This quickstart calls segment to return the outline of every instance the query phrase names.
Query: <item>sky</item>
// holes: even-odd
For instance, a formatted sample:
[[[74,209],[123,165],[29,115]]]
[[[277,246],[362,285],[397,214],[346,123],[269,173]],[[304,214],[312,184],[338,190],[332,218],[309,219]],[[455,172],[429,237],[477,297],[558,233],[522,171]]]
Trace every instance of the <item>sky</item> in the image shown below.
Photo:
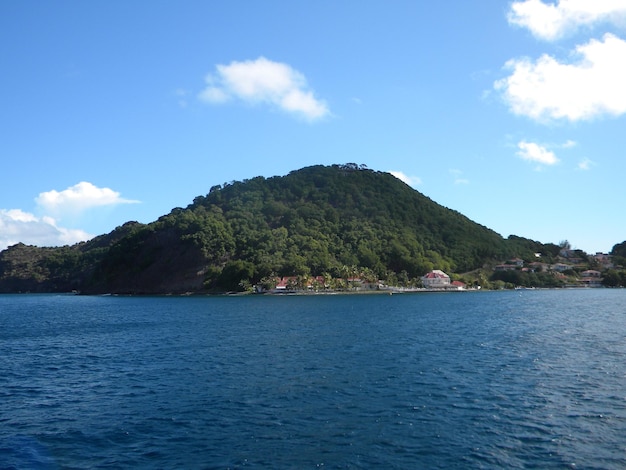
[[[152,222],[176,207],[184,207],[216,185],[260,176],[271,177],[309,166],[354,163],[391,173],[431,199],[506,237],[512,234],[547,243],[568,243],[589,253],[606,252],[626,239],[625,194],[622,186],[626,168],[626,0],[448,0],[304,0],[300,1],[108,0],[7,0],[0,2],[0,250],[19,242],[40,246],[69,245],[110,231],[128,221]]]

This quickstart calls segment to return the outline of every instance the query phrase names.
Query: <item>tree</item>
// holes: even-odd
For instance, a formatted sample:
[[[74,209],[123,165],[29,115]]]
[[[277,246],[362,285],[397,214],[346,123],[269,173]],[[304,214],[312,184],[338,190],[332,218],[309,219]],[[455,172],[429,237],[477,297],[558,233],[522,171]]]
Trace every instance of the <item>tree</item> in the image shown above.
[[[619,272],[615,270],[611,269],[603,273],[602,285],[608,287],[617,287],[621,285],[622,279]]]
[[[218,286],[228,291],[244,291],[250,286],[253,278],[255,268],[252,263],[240,260],[228,262],[217,279]]]

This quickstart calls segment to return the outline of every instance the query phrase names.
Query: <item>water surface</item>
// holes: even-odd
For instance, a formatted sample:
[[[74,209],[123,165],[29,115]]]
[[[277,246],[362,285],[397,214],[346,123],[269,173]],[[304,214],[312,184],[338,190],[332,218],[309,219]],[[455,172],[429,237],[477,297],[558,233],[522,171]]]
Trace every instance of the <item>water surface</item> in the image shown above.
[[[626,468],[626,290],[573,290],[384,295],[206,297],[100,297],[45,295],[0,295],[0,468],[503,468]]]

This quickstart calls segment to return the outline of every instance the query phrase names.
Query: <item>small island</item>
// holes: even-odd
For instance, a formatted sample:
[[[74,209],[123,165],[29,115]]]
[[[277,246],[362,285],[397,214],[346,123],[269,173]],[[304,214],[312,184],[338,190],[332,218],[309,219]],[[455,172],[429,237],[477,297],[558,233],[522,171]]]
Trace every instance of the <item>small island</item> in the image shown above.
[[[351,163],[339,165],[307,167],[280,177],[260,177],[211,187],[207,195],[197,197],[185,208],[176,208],[152,223],[127,222],[111,232],[79,244],[60,247],[31,247],[20,243],[0,252],[0,292],[79,292],[85,294],[193,294],[295,292],[410,290],[463,290],[544,287],[626,287],[626,241],[615,245],[611,253],[590,255],[570,248],[569,243],[544,243],[512,235],[506,238],[453,210],[443,207],[388,173]]]

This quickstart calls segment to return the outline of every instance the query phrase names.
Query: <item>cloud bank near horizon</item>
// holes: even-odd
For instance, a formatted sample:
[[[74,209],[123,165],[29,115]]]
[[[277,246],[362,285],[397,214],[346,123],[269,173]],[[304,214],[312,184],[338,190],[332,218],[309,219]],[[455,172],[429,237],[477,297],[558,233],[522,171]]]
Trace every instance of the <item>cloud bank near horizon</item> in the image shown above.
[[[220,104],[235,99],[251,104],[266,104],[310,121],[318,120],[330,115],[330,111],[325,101],[319,100],[309,88],[307,81],[304,75],[287,64],[269,60],[262,56],[255,60],[241,61],[234,61],[227,65],[220,64],[216,66],[216,72],[205,77],[206,87],[199,95],[200,100],[210,104]]]
[[[93,238],[93,235],[81,229],[64,227],[59,223],[65,218],[79,218],[83,213],[99,207],[138,203],[139,201],[122,198],[120,193],[108,188],[100,188],[88,182],[81,182],[62,191],[53,190],[40,193],[35,199],[39,211],[45,215],[39,216],[21,209],[0,209],[0,251],[21,242],[29,245],[42,246],[55,246],[70,245]]]
[[[0,251],[18,243],[23,243],[28,245],[43,246],[55,246],[70,245],[93,238],[93,235],[79,229],[71,229],[59,227],[54,219],[48,216],[38,217],[31,213],[25,212],[19,209],[0,209]]]

